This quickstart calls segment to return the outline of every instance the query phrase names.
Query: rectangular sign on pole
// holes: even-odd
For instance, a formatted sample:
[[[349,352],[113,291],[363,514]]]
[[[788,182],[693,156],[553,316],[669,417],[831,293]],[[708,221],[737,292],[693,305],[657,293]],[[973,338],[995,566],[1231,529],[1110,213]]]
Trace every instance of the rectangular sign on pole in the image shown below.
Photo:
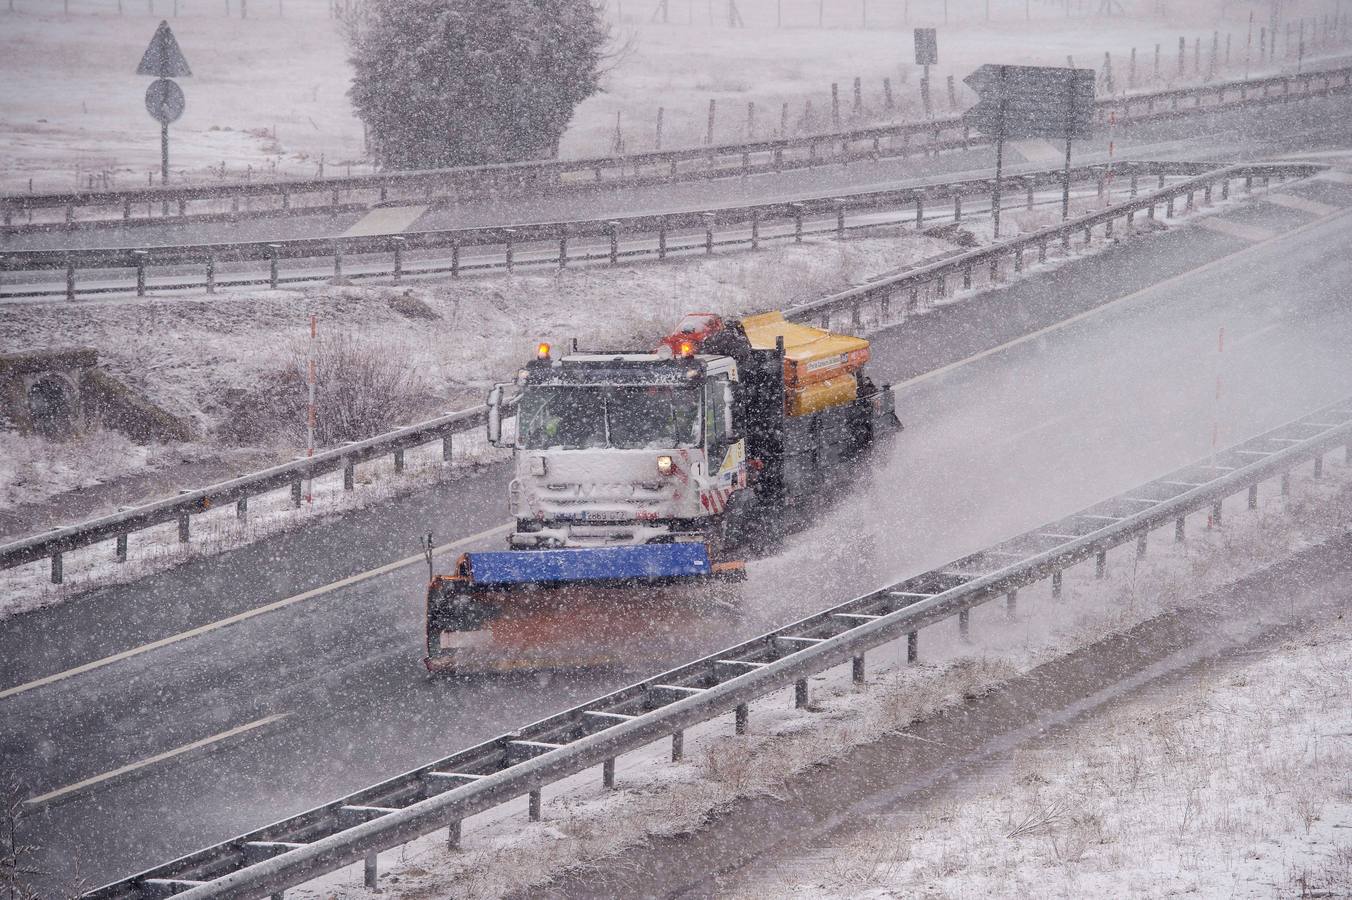
[[[915,64],[923,66],[936,65],[938,61],[937,44],[937,32],[935,28],[916,28],[914,32],[915,54]]]

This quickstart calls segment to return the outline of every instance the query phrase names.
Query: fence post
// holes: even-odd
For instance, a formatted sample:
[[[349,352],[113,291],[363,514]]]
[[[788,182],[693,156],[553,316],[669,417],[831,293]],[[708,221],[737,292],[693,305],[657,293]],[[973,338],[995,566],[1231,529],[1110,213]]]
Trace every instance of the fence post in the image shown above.
[[[124,532],[116,536],[115,558],[118,563],[125,563],[127,559],[128,549],[128,534]]]
[[[63,556],[62,552],[59,551],[52,553],[50,567],[50,580],[52,584],[61,584],[63,581]]]
[[[237,500],[236,505],[236,520],[243,521],[247,520],[248,514],[248,497],[246,496]]]
[[[365,858],[364,863],[364,884],[366,888],[373,889],[377,887],[378,875],[378,852],[369,852]]]
[[[706,212],[701,214],[705,225],[705,245],[706,255],[712,255],[714,246],[713,230],[715,219],[715,214],[710,212]]]
[[[136,264],[136,295],[139,297],[144,297],[146,293],[146,275],[145,271],[148,254],[148,250],[134,250],[133,254]]]
[[[403,252],[406,241],[405,237],[399,236],[392,237],[393,253],[393,281],[397,284],[402,280],[403,260]]]
[[[671,762],[680,762],[683,758],[683,731],[679,730],[672,733],[672,739]]]
[[[907,664],[914,664],[918,662],[918,632],[912,631],[907,634]]]
[[[852,681],[857,684],[861,684],[865,682],[865,655],[861,653],[852,657]]]
[[[749,705],[745,703],[737,705],[735,709],[735,733],[738,735],[743,735],[747,733],[749,726]]]
[[[343,459],[343,489],[346,491],[354,490],[355,484],[355,460],[349,457]]]
[[[803,208],[801,203],[791,203],[790,207],[793,213],[794,219],[794,239],[796,243],[801,243],[803,238]]]
[[[795,681],[795,707],[800,709],[805,708],[809,705],[809,686],[806,677]]]
[[[845,230],[845,213],[844,211],[845,207],[843,199],[835,199],[834,202],[836,213],[837,225],[836,230],[838,239],[843,239]]]
[[[269,278],[269,285],[271,289],[277,289],[279,281],[279,245],[275,244],[268,245],[270,271]]]
[[[620,221],[609,221],[606,226],[609,238],[609,261],[610,265],[616,265],[618,261],[619,249],[618,235],[620,226]]]

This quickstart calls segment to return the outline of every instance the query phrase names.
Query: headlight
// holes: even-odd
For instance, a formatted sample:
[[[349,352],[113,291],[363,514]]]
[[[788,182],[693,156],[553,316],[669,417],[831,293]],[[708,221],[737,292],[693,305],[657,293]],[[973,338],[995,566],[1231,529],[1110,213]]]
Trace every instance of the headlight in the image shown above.
[[[667,476],[671,474],[674,468],[674,463],[673,458],[669,455],[662,455],[658,457],[656,462],[657,470],[660,475]]]

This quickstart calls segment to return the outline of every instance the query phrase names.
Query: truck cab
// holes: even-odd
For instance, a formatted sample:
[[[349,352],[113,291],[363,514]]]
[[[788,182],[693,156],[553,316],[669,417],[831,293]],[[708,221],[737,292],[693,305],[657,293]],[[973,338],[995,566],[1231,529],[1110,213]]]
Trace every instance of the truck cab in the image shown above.
[[[747,487],[745,440],[738,432],[735,409],[739,369],[732,357],[661,347],[655,353],[587,352],[554,357],[548,345],[541,345],[536,358],[518,373],[517,425],[514,443],[515,473],[509,487],[509,508],[517,524],[508,545],[518,549],[607,546],[706,540],[711,522],[727,509],[735,492]]]

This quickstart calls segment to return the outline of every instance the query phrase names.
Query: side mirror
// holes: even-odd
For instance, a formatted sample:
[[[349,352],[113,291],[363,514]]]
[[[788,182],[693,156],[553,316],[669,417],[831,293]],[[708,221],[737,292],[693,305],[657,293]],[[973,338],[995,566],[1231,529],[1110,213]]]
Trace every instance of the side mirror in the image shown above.
[[[723,407],[724,425],[723,430],[727,441],[734,442],[742,438],[736,425],[735,416],[735,405],[733,392],[731,384],[725,382],[722,386],[723,396]]]
[[[487,440],[493,447],[501,447],[502,420],[501,405],[504,385],[498,384],[491,389],[487,399]]]

